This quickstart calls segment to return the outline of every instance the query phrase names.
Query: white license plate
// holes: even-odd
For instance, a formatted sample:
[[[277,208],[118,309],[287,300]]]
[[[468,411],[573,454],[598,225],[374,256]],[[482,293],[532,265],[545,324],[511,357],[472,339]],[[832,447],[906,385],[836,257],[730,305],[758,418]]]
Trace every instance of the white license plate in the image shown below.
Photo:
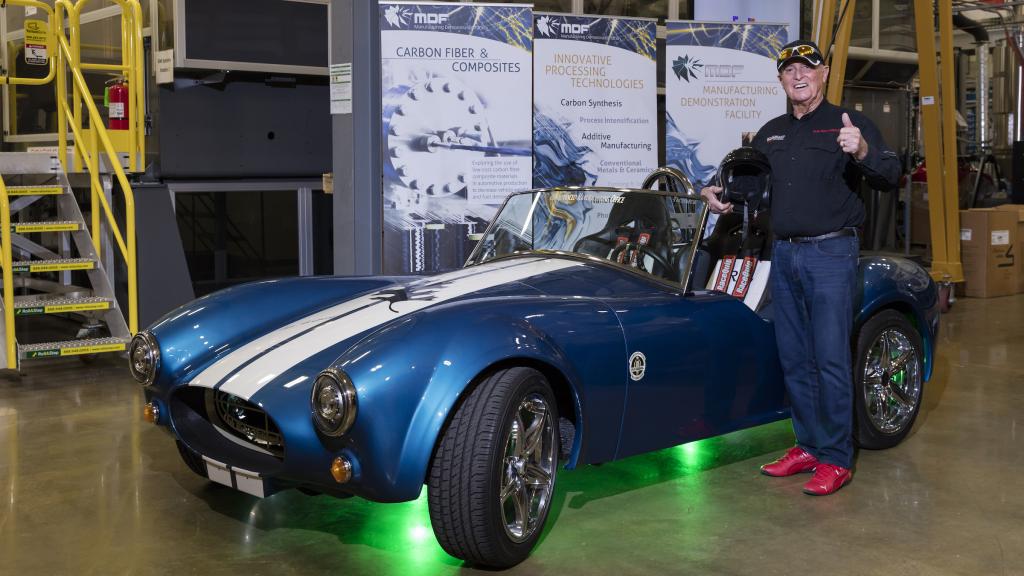
[[[207,465],[207,473],[210,480],[260,498],[265,497],[264,482],[258,473],[231,466],[208,457],[202,456]]]

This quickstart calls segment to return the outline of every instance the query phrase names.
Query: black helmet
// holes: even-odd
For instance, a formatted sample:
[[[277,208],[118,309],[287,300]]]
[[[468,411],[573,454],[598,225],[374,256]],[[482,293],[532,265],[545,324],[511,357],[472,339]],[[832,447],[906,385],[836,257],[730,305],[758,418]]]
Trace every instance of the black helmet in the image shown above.
[[[767,210],[770,202],[771,170],[769,159],[765,154],[749,146],[743,146],[726,154],[721,163],[719,171],[720,184],[723,189],[723,202],[730,202],[737,206],[745,206],[751,211]]]

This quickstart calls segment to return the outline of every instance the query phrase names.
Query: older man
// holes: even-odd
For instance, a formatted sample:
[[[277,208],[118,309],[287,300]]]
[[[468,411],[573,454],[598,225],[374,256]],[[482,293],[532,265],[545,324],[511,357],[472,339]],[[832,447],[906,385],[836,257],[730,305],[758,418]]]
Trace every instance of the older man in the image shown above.
[[[865,207],[856,193],[862,177],[874,188],[883,190],[895,188],[900,171],[899,159],[884,143],[876,126],[861,114],[832,105],[823,97],[829,70],[818,47],[812,41],[800,40],[786,45],[777,56],[778,77],[793,110],[766,123],[751,143],[769,157],[772,173],[771,225],[775,236],[770,281],[779,354],[792,407],[792,421],[797,444],[777,460],[760,468],[768,476],[784,476],[813,471],[813,478],[804,485],[805,494],[828,496],[852,480],[853,447],[852,432],[853,404],[850,341],[857,280],[859,243],[857,233],[865,218]],[[701,190],[714,213],[731,212],[732,204],[719,202],[721,188],[713,186]]]

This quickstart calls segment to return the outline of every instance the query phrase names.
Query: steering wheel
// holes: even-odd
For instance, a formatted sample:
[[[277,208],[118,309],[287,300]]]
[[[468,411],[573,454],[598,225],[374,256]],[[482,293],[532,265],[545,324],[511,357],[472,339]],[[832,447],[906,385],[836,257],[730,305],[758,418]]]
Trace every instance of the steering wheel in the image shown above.
[[[647,245],[634,242],[626,242],[615,247],[607,258],[612,261],[616,261],[621,253],[625,250],[635,250],[639,252],[641,256],[649,256],[658,264],[662,266],[663,270],[667,273],[671,268],[666,260],[659,254],[653,250]],[[653,270],[647,270],[644,266],[644,262],[642,257],[637,257],[637,268],[653,274]]]

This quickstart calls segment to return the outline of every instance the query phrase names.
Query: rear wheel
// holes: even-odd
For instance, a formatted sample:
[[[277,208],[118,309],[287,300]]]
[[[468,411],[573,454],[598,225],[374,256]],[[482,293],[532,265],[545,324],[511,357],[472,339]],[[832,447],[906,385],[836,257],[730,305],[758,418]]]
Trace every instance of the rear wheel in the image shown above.
[[[919,411],[922,394],[923,370],[923,348],[921,336],[905,316],[894,310],[887,310],[869,319],[858,333],[854,370],[855,392],[855,420],[856,438],[861,448],[882,449],[894,446],[901,442],[909,432]]]
[[[432,527],[439,543],[451,555],[475,564],[499,568],[510,567],[524,560],[538,540],[548,515],[556,476],[558,445],[557,409],[550,387],[542,374],[530,368],[517,367],[496,372],[474,389],[455,413],[439,444],[431,467],[428,485],[428,500]]]

